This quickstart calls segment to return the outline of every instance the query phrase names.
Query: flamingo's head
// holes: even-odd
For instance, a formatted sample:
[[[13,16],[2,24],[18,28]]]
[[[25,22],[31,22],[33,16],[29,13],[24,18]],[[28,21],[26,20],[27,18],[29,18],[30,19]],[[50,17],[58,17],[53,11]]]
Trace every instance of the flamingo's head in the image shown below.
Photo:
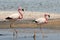
[[[44,14],[45,18],[47,15],[50,19],[50,15],[48,14]]]
[[[24,11],[24,8],[23,10],[20,6],[18,9],[18,11]]]

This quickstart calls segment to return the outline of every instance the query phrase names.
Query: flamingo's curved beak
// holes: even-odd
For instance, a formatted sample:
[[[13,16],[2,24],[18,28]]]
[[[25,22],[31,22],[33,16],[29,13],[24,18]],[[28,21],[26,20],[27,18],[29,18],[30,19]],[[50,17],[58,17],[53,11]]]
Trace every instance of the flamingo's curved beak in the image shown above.
[[[50,18],[50,15],[47,16]]]
[[[21,10],[24,11],[24,9]]]

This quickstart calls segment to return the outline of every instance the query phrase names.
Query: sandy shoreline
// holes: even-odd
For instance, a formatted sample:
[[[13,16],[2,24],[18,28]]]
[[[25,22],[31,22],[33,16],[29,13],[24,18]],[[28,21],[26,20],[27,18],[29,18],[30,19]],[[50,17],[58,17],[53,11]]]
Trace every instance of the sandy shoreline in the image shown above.
[[[51,18],[60,18],[60,14],[58,13],[54,13],[42,12],[34,12],[28,11],[24,11],[23,15],[24,15],[25,18],[28,18],[26,17],[33,18],[31,17],[35,18],[33,17],[38,18],[40,17],[45,15],[43,14],[50,14],[51,16]],[[0,19],[3,19],[8,16],[12,14],[17,14],[19,12],[17,11],[0,11]],[[27,14],[27,15],[26,16],[26,14]]]

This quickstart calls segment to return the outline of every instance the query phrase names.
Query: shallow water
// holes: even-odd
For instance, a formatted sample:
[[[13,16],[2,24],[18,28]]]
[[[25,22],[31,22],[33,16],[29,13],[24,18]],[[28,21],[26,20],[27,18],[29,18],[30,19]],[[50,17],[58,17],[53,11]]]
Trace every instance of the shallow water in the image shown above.
[[[19,6],[20,6],[26,10],[27,11],[34,11],[47,12],[55,12],[60,13],[59,9],[60,11],[60,0],[0,0],[0,10],[7,11],[13,11],[11,10],[16,11],[18,7]]]
[[[36,40],[60,40],[60,30],[57,30],[53,29],[55,30],[51,29],[42,29],[43,32],[40,32],[42,31],[38,28],[33,29],[35,28],[17,28],[19,29],[15,29],[18,31],[17,36],[18,37],[14,39],[17,40],[35,40],[33,39],[34,31],[36,31]],[[13,29],[0,29],[0,34],[3,34],[1,35],[0,36],[0,40],[13,40]]]

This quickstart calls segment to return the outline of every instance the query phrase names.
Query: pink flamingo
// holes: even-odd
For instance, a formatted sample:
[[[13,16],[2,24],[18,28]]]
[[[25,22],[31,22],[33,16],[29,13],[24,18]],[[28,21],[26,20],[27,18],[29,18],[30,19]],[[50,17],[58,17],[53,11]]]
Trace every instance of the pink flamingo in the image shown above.
[[[12,27],[13,23],[14,22],[18,19],[22,19],[23,17],[23,13],[21,13],[25,10],[23,9],[20,7],[19,6],[18,11],[20,13],[14,14],[13,14],[5,18],[7,20],[11,21],[10,27]]]

